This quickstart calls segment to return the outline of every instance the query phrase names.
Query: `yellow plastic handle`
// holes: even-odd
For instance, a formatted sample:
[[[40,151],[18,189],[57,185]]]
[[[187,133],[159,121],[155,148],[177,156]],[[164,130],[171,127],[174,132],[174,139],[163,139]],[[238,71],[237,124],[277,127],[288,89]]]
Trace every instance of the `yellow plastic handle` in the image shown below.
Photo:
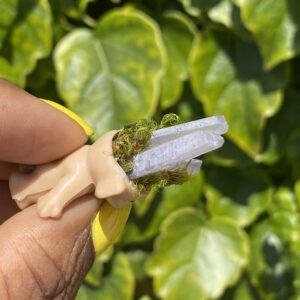
[[[125,226],[129,216],[133,204],[128,204],[123,207],[119,208],[112,207],[109,203],[105,200],[102,204],[98,213],[94,219],[92,223],[92,238],[96,255],[98,256],[100,254],[108,247],[114,243],[123,230]]]

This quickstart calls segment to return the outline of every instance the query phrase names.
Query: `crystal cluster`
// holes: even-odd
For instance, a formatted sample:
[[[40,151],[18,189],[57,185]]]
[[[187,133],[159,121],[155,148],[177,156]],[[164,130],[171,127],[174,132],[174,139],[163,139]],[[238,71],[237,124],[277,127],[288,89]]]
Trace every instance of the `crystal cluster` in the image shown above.
[[[221,135],[227,132],[228,128],[227,122],[223,116],[214,116],[162,129],[154,131],[148,145],[147,149],[134,157],[133,164],[133,170],[129,176],[130,179],[134,179],[165,170],[174,170],[178,168],[187,166],[188,173],[194,173],[199,172],[202,161],[194,158],[221,147],[224,143],[224,139]]]

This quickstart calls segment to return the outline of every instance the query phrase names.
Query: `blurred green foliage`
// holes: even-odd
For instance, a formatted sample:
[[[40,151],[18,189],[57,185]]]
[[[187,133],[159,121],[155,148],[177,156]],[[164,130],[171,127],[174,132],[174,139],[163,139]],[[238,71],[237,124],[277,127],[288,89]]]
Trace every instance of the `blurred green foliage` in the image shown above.
[[[147,300],[152,299],[219,299],[228,300],[270,299],[275,300],[300,299],[300,220],[299,216],[300,186],[300,76],[300,2],[296,0],[113,0],[0,0],[0,75],[40,97],[61,102],[79,114],[93,126],[97,135],[140,118],[152,117],[156,119],[168,112],[177,113],[185,121],[218,114],[225,115],[230,127],[224,148],[205,156],[201,173],[182,186],[170,187],[149,195],[144,201],[136,203],[125,230],[116,245],[98,258],[80,290],[77,299]]]

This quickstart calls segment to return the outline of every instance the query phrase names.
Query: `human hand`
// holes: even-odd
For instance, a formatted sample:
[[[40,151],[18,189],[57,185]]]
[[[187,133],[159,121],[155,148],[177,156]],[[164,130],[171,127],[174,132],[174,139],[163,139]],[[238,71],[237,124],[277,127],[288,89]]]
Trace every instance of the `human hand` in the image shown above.
[[[84,144],[88,137],[79,125],[61,112],[5,81],[0,80],[0,199],[1,203],[0,218],[0,249],[0,294],[2,299],[73,299],[85,275],[88,271],[94,259],[94,251],[90,234],[90,224],[92,219],[99,207],[98,201],[91,196],[83,197],[68,207],[60,219],[41,219],[37,213],[36,206],[31,206],[20,212],[10,196],[7,179],[10,173],[17,168],[19,164],[42,164],[62,157]]]

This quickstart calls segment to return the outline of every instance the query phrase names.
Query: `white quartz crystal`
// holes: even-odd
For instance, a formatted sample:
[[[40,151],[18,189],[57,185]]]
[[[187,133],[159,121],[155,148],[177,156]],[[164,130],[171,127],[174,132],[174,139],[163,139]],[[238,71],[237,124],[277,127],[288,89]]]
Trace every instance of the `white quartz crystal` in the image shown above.
[[[189,163],[187,169],[188,173],[191,174],[195,174],[199,172],[202,164],[202,161],[197,159],[192,159]]]
[[[149,147],[152,147],[168,141],[174,137],[175,138],[179,137],[188,133],[196,131],[201,131],[210,132],[221,135],[227,132],[228,126],[224,116],[214,116],[205,118],[198,120],[185,123],[174,126],[161,129],[154,131],[151,139],[149,142]]]
[[[222,135],[229,129],[224,116],[216,116],[207,118],[174,126],[162,129],[156,130],[153,134],[147,149],[134,157],[133,164],[133,170],[129,177],[130,179],[134,179],[164,170],[173,170],[188,164],[187,172],[192,173],[200,172],[201,160],[195,160],[194,158],[213,150],[214,150],[222,146],[224,142]]]

